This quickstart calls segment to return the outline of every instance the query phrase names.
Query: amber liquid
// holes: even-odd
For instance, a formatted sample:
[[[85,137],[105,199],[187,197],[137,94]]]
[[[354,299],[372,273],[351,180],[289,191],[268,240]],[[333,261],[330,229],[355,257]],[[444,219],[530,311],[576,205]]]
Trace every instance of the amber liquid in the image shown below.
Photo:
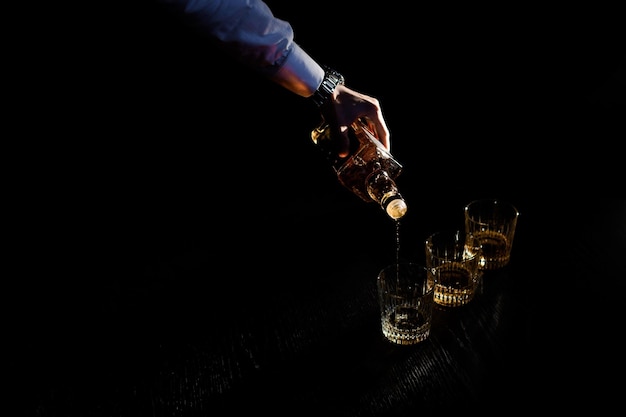
[[[396,255],[395,253],[396,259],[396,264],[399,264],[400,260],[400,220],[396,220],[394,221],[395,225],[395,241]]]
[[[471,271],[467,270],[464,266],[458,263],[451,263],[440,266],[437,273],[438,281],[435,286],[434,298],[437,304],[445,306],[459,306],[464,305],[473,299],[476,284],[476,280]]]
[[[349,156],[343,158],[339,158],[335,149],[335,143],[330,136],[330,129],[326,126],[321,126],[312,132],[312,140],[326,155],[336,172],[340,183],[362,199],[367,202],[373,201],[367,190],[366,180],[371,173],[381,170],[387,172],[388,176],[394,180],[401,174],[402,166],[392,156],[389,152],[361,122],[353,124],[349,130],[350,145]]]
[[[367,190],[365,179],[374,171],[382,170],[387,172],[392,179],[396,176],[399,169],[383,147],[371,142],[366,145],[361,147],[360,151],[355,154],[347,160],[337,172],[339,181],[346,187],[351,190],[365,201],[373,201]]]
[[[510,243],[505,235],[494,231],[483,231],[481,232],[475,232],[474,237],[481,247],[481,258],[479,264],[479,268],[482,270],[493,270],[503,267],[509,263],[510,257]]]

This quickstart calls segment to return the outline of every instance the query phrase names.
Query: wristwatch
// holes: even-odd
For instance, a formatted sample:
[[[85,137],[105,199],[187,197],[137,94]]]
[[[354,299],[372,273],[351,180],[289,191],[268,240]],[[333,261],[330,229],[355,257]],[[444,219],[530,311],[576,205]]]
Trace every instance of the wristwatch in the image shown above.
[[[324,79],[318,88],[315,92],[311,97],[312,101],[316,104],[318,108],[323,106],[332,96],[335,89],[339,84],[343,85],[345,82],[343,75],[336,71],[327,67],[324,67],[325,73]]]

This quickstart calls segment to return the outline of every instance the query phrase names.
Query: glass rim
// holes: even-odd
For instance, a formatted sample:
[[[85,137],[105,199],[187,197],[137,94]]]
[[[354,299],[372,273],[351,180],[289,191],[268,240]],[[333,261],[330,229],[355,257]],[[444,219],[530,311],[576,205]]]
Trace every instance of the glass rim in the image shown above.
[[[473,218],[471,211],[475,209],[479,209],[479,205],[484,207],[488,204],[495,207],[496,206],[507,211],[505,212],[500,211],[500,213],[506,213],[510,219],[514,219],[520,216],[520,212],[516,206],[512,203],[510,201],[496,198],[483,198],[481,199],[476,199],[469,202],[464,206],[464,212],[469,218]]]

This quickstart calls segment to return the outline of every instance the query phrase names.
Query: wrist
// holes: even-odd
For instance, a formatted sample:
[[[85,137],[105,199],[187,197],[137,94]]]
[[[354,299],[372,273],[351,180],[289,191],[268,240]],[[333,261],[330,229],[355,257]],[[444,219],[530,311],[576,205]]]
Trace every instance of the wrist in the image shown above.
[[[338,72],[327,67],[324,67],[325,73],[323,80],[318,88],[310,98],[316,104],[319,109],[327,102],[332,99],[334,91],[338,85],[343,85],[345,82],[343,75]]]

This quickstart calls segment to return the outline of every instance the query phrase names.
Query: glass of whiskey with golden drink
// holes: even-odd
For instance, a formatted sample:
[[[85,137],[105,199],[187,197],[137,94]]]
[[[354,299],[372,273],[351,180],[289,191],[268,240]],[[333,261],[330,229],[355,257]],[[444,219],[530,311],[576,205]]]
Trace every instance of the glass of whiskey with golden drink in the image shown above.
[[[477,246],[480,246],[481,256],[479,263],[479,269],[483,271],[499,269],[509,264],[519,212],[513,204],[496,199],[479,199],[468,203],[464,209],[465,233],[474,240]]]

